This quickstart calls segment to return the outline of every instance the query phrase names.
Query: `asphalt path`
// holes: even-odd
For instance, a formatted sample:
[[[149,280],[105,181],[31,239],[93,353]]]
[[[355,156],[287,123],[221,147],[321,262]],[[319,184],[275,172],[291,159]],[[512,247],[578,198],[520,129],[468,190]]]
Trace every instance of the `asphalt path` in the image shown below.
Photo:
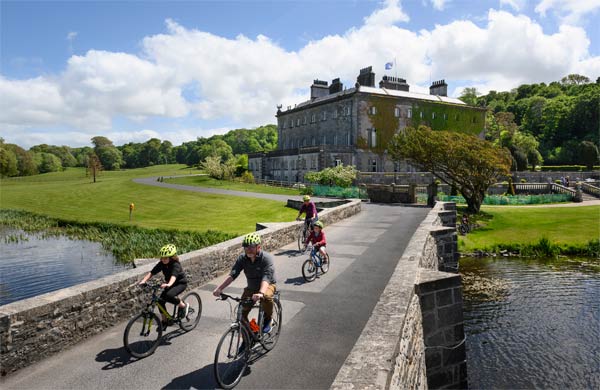
[[[148,177],[146,178],[137,178],[132,180],[135,182],[141,184],[188,191],[197,192],[246,197],[266,199],[286,202],[290,199],[294,199],[301,200],[302,195],[298,195],[294,196],[264,193],[249,192],[197,186],[176,184],[162,182],[158,181],[158,177]],[[324,198],[314,197],[310,196],[313,201],[323,201],[325,202],[333,200],[330,198]],[[174,177],[187,177],[190,175],[183,175],[181,176],[171,176]]]
[[[291,244],[274,251],[276,272],[283,310],[282,332],[276,347],[268,353],[255,352],[250,369],[237,388],[306,389],[323,389],[329,387],[362,331],[378,299],[413,233],[429,209],[363,204],[363,212],[325,228],[332,262],[330,271],[309,284],[303,281],[300,268],[307,255],[299,255],[295,246]],[[126,319],[112,328],[54,356],[26,368],[0,380],[1,389],[138,389],[142,388],[191,389],[215,388],[216,384],[213,374],[214,353],[218,342],[230,323],[230,307],[228,303],[215,300],[210,291],[226,277],[222,276],[195,290],[200,293],[204,306],[201,320],[197,328],[187,334],[175,328],[169,328],[156,352],[148,358],[138,360],[130,357],[121,345]],[[225,292],[233,295],[240,294],[246,282],[242,274]]]

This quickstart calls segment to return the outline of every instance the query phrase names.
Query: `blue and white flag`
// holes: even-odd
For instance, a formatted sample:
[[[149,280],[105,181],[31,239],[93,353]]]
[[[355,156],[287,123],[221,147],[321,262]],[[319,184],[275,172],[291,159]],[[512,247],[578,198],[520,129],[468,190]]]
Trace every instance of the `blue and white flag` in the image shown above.
[[[393,65],[393,63],[391,62],[387,62],[385,65],[385,69],[388,70],[392,69]]]

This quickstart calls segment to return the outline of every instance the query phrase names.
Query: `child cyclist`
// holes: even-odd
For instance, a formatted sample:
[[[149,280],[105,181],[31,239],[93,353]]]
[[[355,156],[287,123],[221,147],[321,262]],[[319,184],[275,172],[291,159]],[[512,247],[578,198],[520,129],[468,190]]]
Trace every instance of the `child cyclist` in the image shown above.
[[[310,241],[313,245],[315,250],[318,250],[321,255],[322,260],[325,264],[328,260],[328,257],[326,251],[326,239],[325,234],[323,230],[324,225],[320,220],[314,223],[313,229],[310,234],[307,238],[305,242],[305,251]]]
[[[188,315],[189,305],[176,296],[183,292],[187,286],[187,281],[186,276],[180,263],[177,254],[177,250],[175,245],[169,244],[164,246],[160,250],[160,260],[151,271],[147,273],[139,283],[141,285],[145,284],[152,276],[162,272],[165,278],[165,283],[161,284],[163,291],[160,297],[161,303],[168,302],[178,306],[178,314],[180,318],[184,318]],[[166,319],[161,311],[163,329],[166,328]]]

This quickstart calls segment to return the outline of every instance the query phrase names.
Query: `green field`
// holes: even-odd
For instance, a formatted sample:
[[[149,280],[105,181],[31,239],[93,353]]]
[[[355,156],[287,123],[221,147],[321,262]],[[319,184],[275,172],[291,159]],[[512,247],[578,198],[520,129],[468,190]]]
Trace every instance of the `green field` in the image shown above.
[[[61,219],[83,222],[105,222],[149,228],[176,229],[197,231],[216,230],[239,235],[255,230],[255,222],[270,222],[293,221],[298,211],[286,207],[282,202],[184,191],[149,186],[132,182],[133,178],[153,176],[166,176],[187,174],[191,171],[183,165],[164,165],[152,167],[120,171],[102,171],[95,184],[85,173],[84,168],[70,168],[63,172],[53,173],[20,178],[1,180],[0,185],[0,209],[20,209]],[[135,204],[133,221],[129,221],[129,203]]]
[[[532,244],[545,237],[553,244],[564,245],[584,245],[593,240],[598,240],[600,236],[600,206],[562,207],[521,207],[517,206],[503,207],[483,206],[481,210],[483,214],[478,221],[481,227],[466,235],[459,238],[459,250],[468,252],[478,249],[490,248],[495,245]]]
[[[262,193],[277,194],[295,196],[299,196],[299,191],[296,189],[277,187],[262,185],[222,180],[217,180],[208,176],[193,176],[189,177],[184,177],[164,179],[164,182],[176,184],[197,186],[215,188],[229,190],[249,192]]]

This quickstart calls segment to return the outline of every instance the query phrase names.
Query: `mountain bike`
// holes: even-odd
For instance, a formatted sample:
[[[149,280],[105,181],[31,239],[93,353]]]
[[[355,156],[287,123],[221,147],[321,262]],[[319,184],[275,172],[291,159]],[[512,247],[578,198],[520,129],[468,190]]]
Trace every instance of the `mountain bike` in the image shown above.
[[[311,224],[310,220],[304,220],[304,224],[300,227],[296,235],[297,235],[297,240],[298,248],[299,252],[304,253],[305,249],[304,242],[305,244],[306,240],[310,234],[311,230]],[[302,219],[297,217],[296,221],[301,221]]]
[[[221,338],[217,346],[214,363],[214,374],[219,385],[225,389],[231,389],[239,383],[248,365],[252,350],[257,346],[262,346],[266,352],[273,349],[280,335],[282,323],[282,310],[279,292],[275,292],[273,299],[273,313],[271,321],[271,330],[267,333],[263,333],[264,321],[264,311],[259,304],[258,321],[257,328],[253,330],[251,324],[243,318],[242,311],[243,307],[255,307],[254,301],[250,298],[235,297],[222,293],[217,300],[225,300],[230,299],[237,302],[236,311],[236,318]]]
[[[159,283],[141,285],[142,292],[151,292],[151,297],[144,310],[132,318],[127,325],[124,332],[123,341],[126,350],[133,356],[137,358],[143,358],[153,354],[160,342],[162,336],[163,330],[160,317],[155,313],[157,308],[167,320],[166,324],[171,325],[178,324],[181,329],[186,332],[193,330],[197,325],[200,319],[202,311],[202,302],[200,296],[194,292],[189,292],[181,299],[189,305],[188,315],[184,318],[178,317],[178,308],[175,304],[171,315],[160,301],[158,291],[162,290]]]
[[[302,274],[304,279],[308,282],[315,280],[317,276],[318,269],[321,269],[322,273],[324,274],[328,272],[330,265],[330,258],[328,253],[326,253],[326,259],[324,259],[318,249],[313,246],[310,250],[310,258],[305,261],[302,266]]]

